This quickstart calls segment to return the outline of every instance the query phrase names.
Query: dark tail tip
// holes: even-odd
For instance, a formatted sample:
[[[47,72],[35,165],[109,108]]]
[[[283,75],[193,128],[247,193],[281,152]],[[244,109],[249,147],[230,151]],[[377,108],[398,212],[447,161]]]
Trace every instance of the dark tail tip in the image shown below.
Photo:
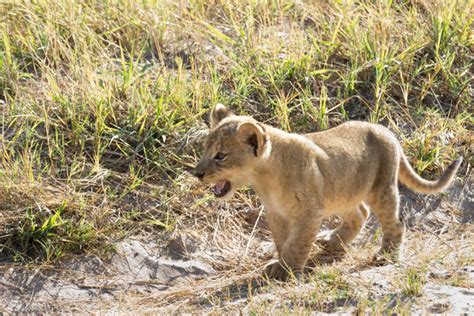
[[[450,169],[448,170],[453,170],[458,169],[458,168],[463,161],[463,159],[464,158],[460,157],[458,158],[454,161],[451,164],[448,168]]]

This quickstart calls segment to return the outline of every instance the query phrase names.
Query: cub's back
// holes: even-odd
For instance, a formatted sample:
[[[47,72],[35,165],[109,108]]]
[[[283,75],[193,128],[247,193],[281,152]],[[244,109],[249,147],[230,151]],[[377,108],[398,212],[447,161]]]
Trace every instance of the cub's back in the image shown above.
[[[327,189],[332,193],[339,192],[343,194],[347,193],[347,199],[363,195],[369,191],[382,169],[391,168],[399,163],[398,143],[394,135],[386,128],[380,125],[365,122],[351,121],[340,125],[334,128],[324,131],[304,135],[310,139],[326,153],[327,159],[317,163],[325,177]]]
[[[367,156],[363,153],[379,154],[386,150],[391,149],[398,146],[398,142],[392,132],[382,125],[372,123],[357,121],[350,121],[333,128],[319,132],[304,135],[310,139],[329,154],[333,153],[338,154],[358,155]]]

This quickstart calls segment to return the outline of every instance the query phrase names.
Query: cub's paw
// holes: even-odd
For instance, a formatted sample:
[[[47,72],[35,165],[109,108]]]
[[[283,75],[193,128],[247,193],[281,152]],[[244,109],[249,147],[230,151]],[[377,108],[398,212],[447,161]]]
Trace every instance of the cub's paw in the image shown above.
[[[321,239],[317,240],[318,245],[321,247],[324,254],[336,256],[341,256],[345,254],[346,252],[345,248],[344,248],[339,240],[335,240],[334,238],[330,239]]]
[[[290,269],[281,265],[280,262],[275,262],[273,263],[268,265],[265,270],[265,275],[270,279],[275,279],[281,281],[286,281],[289,275]]]
[[[387,251],[383,251],[381,250],[372,257],[372,262],[373,264],[378,266],[390,264],[394,263],[398,261],[399,261],[399,253],[397,250]]]

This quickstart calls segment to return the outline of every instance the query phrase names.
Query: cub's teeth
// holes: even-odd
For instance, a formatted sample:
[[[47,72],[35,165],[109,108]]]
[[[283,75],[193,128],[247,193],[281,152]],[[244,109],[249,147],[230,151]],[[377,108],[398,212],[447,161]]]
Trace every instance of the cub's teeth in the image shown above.
[[[219,194],[221,194],[221,191],[218,187],[214,186],[213,188],[213,192],[218,195]]]
[[[226,181],[224,180],[220,180],[222,181],[218,181],[215,185],[215,187],[218,192],[223,192],[221,191],[225,188],[226,184]]]
[[[218,197],[221,197],[225,195],[230,189],[230,182],[226,180],[220,180],[216,182],[212,188],[213,193]]]

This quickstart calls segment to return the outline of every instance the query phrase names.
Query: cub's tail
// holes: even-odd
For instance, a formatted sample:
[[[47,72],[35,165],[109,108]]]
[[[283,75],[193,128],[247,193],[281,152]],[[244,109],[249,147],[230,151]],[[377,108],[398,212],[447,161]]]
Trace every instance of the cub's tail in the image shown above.
[[[457,159],[448,167],[440,178],[436,180],[432,181],[426,180],[419,176],[414,170],[409,163],[406,157],[402,151],[400,163],[399,180],[409,188],[415,191],[428,194],[440,192],[446,188],[450,185],[463,159],[461,157]]]

